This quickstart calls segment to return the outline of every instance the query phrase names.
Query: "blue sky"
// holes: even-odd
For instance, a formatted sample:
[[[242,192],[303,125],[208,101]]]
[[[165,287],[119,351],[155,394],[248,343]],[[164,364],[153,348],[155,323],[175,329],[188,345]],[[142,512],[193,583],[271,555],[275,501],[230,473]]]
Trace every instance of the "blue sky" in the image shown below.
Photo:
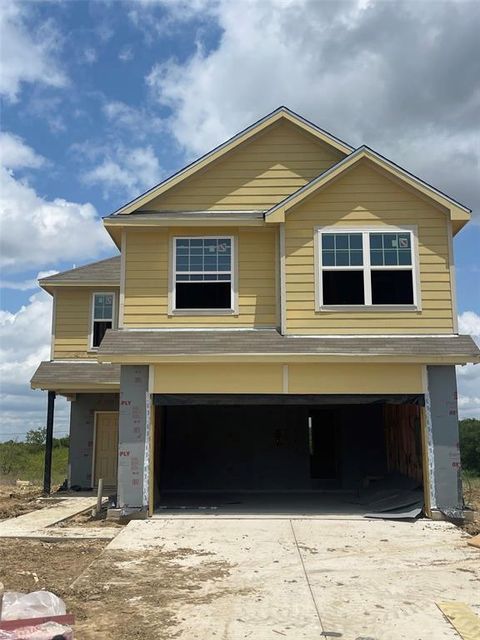
[[[308,0],[171,0],[10,2],[1,4],[1,59],[2,137],[0,141],[2,267],[1,280],[2,430],[17,434],[44,421],[43,395],[28,390],[28,380],[39,358],[48,358],[49,298],[34,286],[39,273],[66,269],[116,252],[98,219],[283,103],[355,146],[365,143],[475,210],[473,222],[455,240],[458,309],[462,330],[480,334],[480,143],[479,50],[480,6],[477,2],[391,3],[357,0],[333,3]],[[480,415],[479,375],[470,366],[460,374],[463,415]],[[60,402],[58,429],[65,429],[68,408]]]

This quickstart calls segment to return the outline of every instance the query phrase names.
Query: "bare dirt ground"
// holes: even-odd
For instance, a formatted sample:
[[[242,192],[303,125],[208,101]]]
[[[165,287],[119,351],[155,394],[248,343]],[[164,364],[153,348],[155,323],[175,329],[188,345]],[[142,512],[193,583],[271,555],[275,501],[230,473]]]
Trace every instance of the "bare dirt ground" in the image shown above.
[[[113,528],[118,528],[120,529],[124,527],[126,523],[117,522],[112,520],[106,520],[107,512],[107,508],[105,505],[97,516],[92,516],[91,512],[88,511],[58,523],[53,526],[62,528],[75,527],[91,527],[100,528],[105,527],[110,529]]]
[[[68,611],[76,616],[75,637],[84,640],[96,639],[100,637],[104,640],[155,639],[161,640],[176,637],[171,630],[177,623],[176,611],[178,603],[194,603],[196,591],[207,582],[223,579],[230,572],[228,563],[207,559],[192,568],[180,565],[178,561],[189,557],[210,555],[185,548],[166,553],[161,549],[131,552],[107,551],[101,555],[107,543],[103,541],[66,541],[51,543],[29,540],[0,540],[0,580],[7,590],[30,591],[44,589],[51,591],[64,599]],[[215,597],[220,597],[222,592],[216,592]]]
[[[471,535],[475,535],[480,534],[480,478],[474,478],[470,479],[466,478],[463,482],[464,490],[464,498],[466,503],[475,510],[473,522],[466,523],[462,528]]]
[[[52,591],[58,594],[65,591],[71,583],[100,553],[106,545],[108,541],[76,541],[46,542],[28,539],[0,539],[0,580],[8,591],[16,591],[27,592],[44,589]]]
[[[0,520],[4,520],[8,518],[14,517],[53,505],[53,499],[45,500],[42,496],[42,488],[35,486],[31,486],[20,488],[15,485],[0,484]]]
[[[175,638],[172,626],[177,624],[176,611],[179,602],[192,602],[195,593],[210,581],[219,580],[228,575],[229,565],[209,558],[210,554],[183,548],[167,552],[161,549],[126,552],[105,550],[108,540],[70,540],[51,542],[29,539],[0,539],[0,580],[8,591],[28,592],[45,589],[54,593],[65,601],[68,612],[76,615],[75,637],[84,640],[102,638],[103,640],[152,639]],[[15,517],[51,505],[54,499],[44,500],[40,488],[34,487],[18,488],[14,485],[0,485],[0,518]],[[125,525],[106,520],[106,507],[94,518],[89,511],[54,525],[60,527],[117,527],[120,531]],[[178,562],[192,557],[202,559],[201,566],[181,566]]]

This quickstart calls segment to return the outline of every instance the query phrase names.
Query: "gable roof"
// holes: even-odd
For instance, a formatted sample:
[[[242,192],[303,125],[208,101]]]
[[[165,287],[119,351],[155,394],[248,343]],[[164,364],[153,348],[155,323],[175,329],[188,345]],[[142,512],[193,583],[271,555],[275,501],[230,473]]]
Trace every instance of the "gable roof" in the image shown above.
[[[354,148],[286,107],[282,106],[272,112],[224,142],[154,187],[117,210],[111,215],[122,215],[129,214],[173,187],[185,179],[193,175],[213,162],[277,122],[284,120],[294,124],[323,142],[328,144],[345,154],[351,153]]]
[[[470,218],[471,210],[386,158],[366,145],[362,145],[352,153],[283,200],[265,213],[265,219],[270,222],[279,222],[284,221],[287,212],[323,187],[327,185],[346,171],[362,160],[366,159],[396,178],[450,211],[451,220],[455,220],[461,228]]]
[[[114,257],[105,259],[43,278],[39,280],[39,285],[43,288],[47,289],[51,286],[84,285],[84,286],[93,285],[120,286],[120,255]]]

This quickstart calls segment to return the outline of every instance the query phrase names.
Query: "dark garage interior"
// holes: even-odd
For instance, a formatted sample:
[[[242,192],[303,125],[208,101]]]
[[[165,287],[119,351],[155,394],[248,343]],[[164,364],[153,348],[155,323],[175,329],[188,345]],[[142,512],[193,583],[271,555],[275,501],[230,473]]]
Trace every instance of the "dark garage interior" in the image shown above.
[[[155,488],[157,509],[173,509],[248,510],[248,508],[287,511],[297,508],[311,512],[333,507],[340,510],[365,511],[363,504],[371,494],[419,489],[422,482],[422,452],[419,405],[409,403],[394,404],[381,401],[369,403],[320,404],[314,405],[182,404],[156,407],[155,434]]]

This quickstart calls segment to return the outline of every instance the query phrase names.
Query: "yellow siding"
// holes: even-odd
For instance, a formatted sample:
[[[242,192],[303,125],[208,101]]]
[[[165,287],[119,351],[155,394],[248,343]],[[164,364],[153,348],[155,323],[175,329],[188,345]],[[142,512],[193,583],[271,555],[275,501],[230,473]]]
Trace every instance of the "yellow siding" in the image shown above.
[[[201,229],[169,228],[168,230],[143,232],[128,231],[126,245],[126,268],[124,314],[124,326],[141,328],[169,327],[219,327],[223,326],[258,327],[271,327],[276,325],[276,281],[275,272],[276,230],[268,228],[255,229],[251,228],[231,228],[227,229],[215,228]],[[239,315],[196,316],[192,315],[168,316],[169,256],[171,237],[178,235],[234,235],[238,241],[238,295]]]
[[[423,393],[422,365],[398,364],[394,365],[382,364],[348,364],[301,364],[288,366],[288,392],[296,394],[358,394]]]
[[[154,393],[282,393],[283,385],[283,372],[282,365],[268,364],[251,365],[247,364],[237,364],[233,367],[227,364],[220,364],[190,365],[186,364],[180,365],[169,364],[165,365],[156,365],[154,371]]]
[[[274,205],[343,158],[344,154],[288,123],[283,122],[272,126],[249,142],[245,143],[211,166],[190,179],[183,182],[144,206],[144,210],[249,210],[266,209]]]
[[[452,333],[454,329],[448,247],[448,229],[447,216],[428,202],[366,165],[360,165],[288,213],[285,225],[286,249],[286,283],[287,295],[286,310],[287,332],[299,334],[359,334],[382,333]],[[315,311],[314,227],[333,225],[344,227],[417,225],[422,310],[413,312],[337,312]]]
[[[282,364],[237,364],[233,367],[227,364],[209,364],[176,364],[154,365],[153,389],[155,393],[278,393],[309,394],[360,394],[423,393],[422,365],[399,364],[288,364],[288,377],[285,378]],[[288,383],[288,390],[283,386]]]
[[[96,358],[96,352],[89,351],[89,338],[91,326],[91,302],[93,292],[109,291],[116,292],[115,306],[118,310],[118,290],[111,287],[106,288],[58,287],[55,293],[54,345],[54,359],[77,359]]]

